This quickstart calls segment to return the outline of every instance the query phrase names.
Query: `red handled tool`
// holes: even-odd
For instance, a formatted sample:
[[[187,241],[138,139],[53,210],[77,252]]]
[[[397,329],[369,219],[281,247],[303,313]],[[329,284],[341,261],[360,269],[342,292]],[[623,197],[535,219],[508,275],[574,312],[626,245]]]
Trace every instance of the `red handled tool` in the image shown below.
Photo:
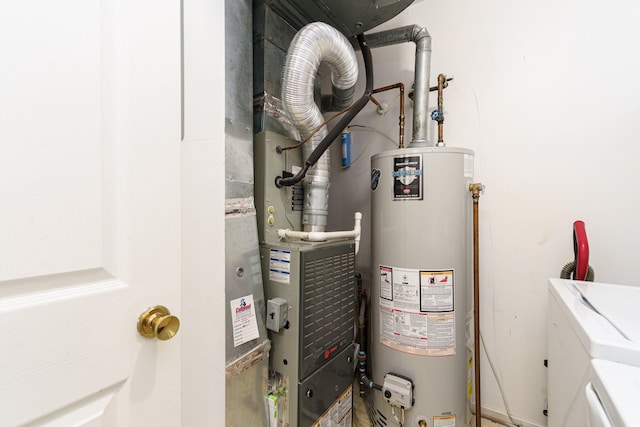
[[[573,227],[574,256],[575,254],[574,263],[575,265],[573,273],[573,279],[584,281],[586,280],[589,266],[589,247],[584,222],[580,220],[574,222]]]

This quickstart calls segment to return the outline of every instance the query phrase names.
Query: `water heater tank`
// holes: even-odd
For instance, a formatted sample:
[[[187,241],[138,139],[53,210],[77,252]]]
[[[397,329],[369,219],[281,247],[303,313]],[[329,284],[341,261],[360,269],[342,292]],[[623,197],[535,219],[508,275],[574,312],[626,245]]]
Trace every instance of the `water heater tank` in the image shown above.
[[[465,426],[468,420],[467,394],[470,387],[467,365],[470,353],[466,346],[465,324],[472,292],[471,195],[468,189],[473,173],[473,152],[467,149],[436,147],[420,147],[383,152],[372,157],[372,262],[373,268],[371,290],[372,322],[372,339],[370,356],[373,381],[382,385],[386,375],[394,380],[389,390],[373,391],[372,423],[374,427],[398,426],[404,415],[403,426],[454,427]],[[393,398],[398,378],[410,380],[413,386],[413,400],[410,405],[397,403]]]

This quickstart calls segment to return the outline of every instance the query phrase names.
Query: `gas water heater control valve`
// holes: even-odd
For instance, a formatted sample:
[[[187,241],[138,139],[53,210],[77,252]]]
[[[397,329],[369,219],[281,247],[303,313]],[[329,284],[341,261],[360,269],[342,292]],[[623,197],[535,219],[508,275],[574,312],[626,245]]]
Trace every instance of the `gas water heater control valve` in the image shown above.
[[[266,325],[267,329],[275,332],[279,332],[286,325],[288,318],[288,304],[287,300],[277,297],[278,298],[269,299],[267,302],[267,314]]]
[[[411,380],[395,374],[389,373],[385,375],[382,390],[383,396],[389,404],[400,408],[407,409],[411,408],[414,402],[413,395],[413,384]]]

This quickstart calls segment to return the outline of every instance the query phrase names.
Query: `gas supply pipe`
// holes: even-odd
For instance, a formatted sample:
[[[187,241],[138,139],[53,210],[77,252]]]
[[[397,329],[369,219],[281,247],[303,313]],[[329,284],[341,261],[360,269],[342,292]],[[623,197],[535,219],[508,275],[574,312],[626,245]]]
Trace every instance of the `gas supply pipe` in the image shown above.
[[[480,183],[472,183],[468,186],[472,194],[473,204],[473,246],[474,282],[473,288],[474,306],[474,376],[475,398],[475,427],[481,427],[481,391],[480,368],[480,339],[479,286],[479,215],[478,208],[480,193],[484,191],[484,185]]]

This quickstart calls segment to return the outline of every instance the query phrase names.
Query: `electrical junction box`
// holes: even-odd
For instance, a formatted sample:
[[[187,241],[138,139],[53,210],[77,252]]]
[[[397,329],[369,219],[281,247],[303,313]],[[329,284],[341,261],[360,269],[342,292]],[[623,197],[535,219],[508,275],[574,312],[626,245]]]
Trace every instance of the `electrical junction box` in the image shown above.
[[[287,313],[288,309],[288,304],[286,300],[282,298],[274,298],[267,301],[267,310],[266,327],[270,330],[276,332],[280,332],[281,329],[285,327],[288,317]]]
[[[389,373],[385,375],[382,392],[387,402],[391,405],[405,409],[410,409],[413,405],[413,384],[411,380],[394,374]]]

